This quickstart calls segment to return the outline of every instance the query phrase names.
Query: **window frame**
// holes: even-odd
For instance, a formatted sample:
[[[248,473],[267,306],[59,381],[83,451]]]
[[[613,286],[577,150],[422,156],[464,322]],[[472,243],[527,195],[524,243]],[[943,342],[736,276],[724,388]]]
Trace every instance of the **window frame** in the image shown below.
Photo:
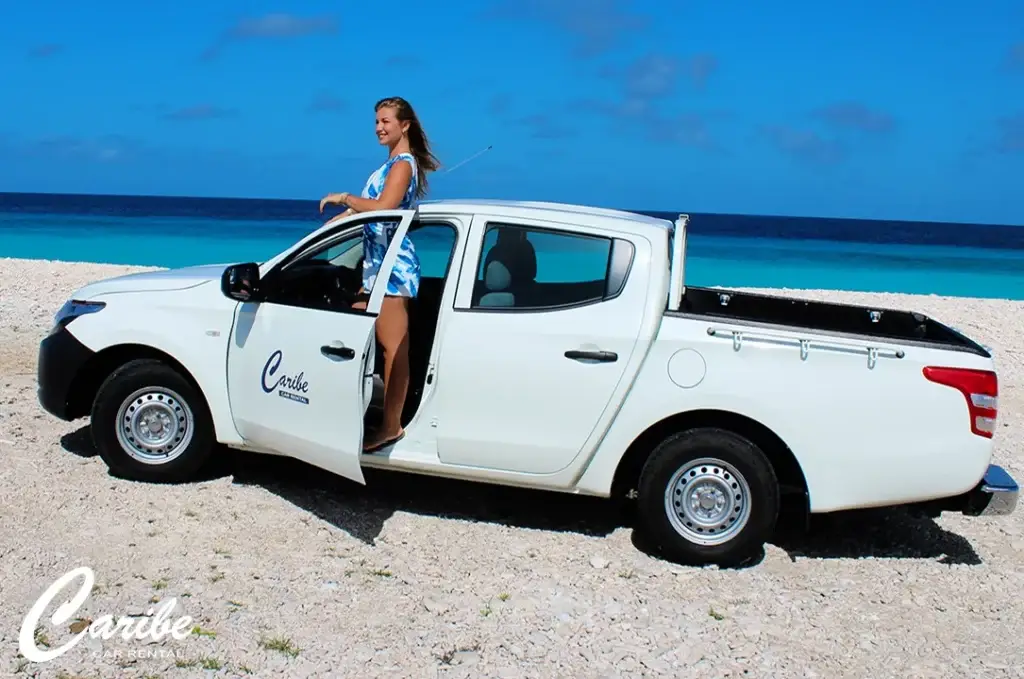
[[[313,258],[350,237],[356,240],[361,241],[363,227],[372,221],[392,221],[386,220],[372,219],[356,224],[349,224],[344,228],[324,237],[315,244],[309,246],[295,253],[291,258],[275,267],[274,273],[286,271],[298,263]],[[455,236],[452,242],[452,249],[449,255],[442,279],[446,278],[449,273],[460,234],[458,226],[451,219],[417,216],[412,219],[407,235],[413,234],[424,227],[437,226],[444,226],[449,228],[454,232]],[[351,229],[355,233],[348,233]],[[364,257],[361,253],[360,260]]]
[[[265,277],[261,278],[261,285],[266,287],[260,303],[272,304],[294,308],[347,315],[378,316],[365,309],[354,309],[326,308],[293,303],[276,295],[279,277],[285,275],[293,268],[311,260],[338,243],[350,239],[361,239],[363,225],[370,219],[356,224],[348,223],[311,243],[307,247],[296,250],[286,259],[278,263]]]
[[[380,221],[393,221],[388,219],[370,218],[354,223],[350,222],[305,247],[295,251],[290,257],[280,262],[268,273],[270,288],[275,286],[276,278],[296,266],[313,259],[341,242],[351,239],[361,244],[352,247],[361,247],[364,224]],[[446,280],[450,273],[461,234],[459,225],[451,219],[415,216],[411,221],[407,235],[415,233],[418,229],[431,226],[447,227],[455,233],[441,280]],[[292,304],[276,299],[266,299],[266,303],[277,304],[299,308],[326,311],[334,313],[377,316],[361,309],[322,309]],[[332,266],[343,266],[335,263],[331,260],[324,260]],[[361,252],[358,262],[362,262],[363,256]],[[349,253],[351,249],[339,256]]]
[[[309,233],[275,256],[259,264],[260,280],[265,280],[279,270],[318,247],[324,240],[333,239],[339,234],[371,222],[390,221],[395,218],[403,219],[407,216],[412,220],[418,216],[417,210],[379,210],[345,216],[339,215],[333,218],[320,227]]]
[[[627,235],[593,227],[550,221],[478,214],[474,218],[471,232],[474,236],[472,252],[468,247],[463,256],[464,266],[460,282],[460,288],[453,305],[454,311],[477,313],[547,313],[582,308],[611,301],[621,296],[627,285],[637,253],[637,247]],[[473,298],[480,280],[478,276],[486,254],[484,243],[490,231],[502,227],[510,227],[524,231],[555,235],[572,238],[591,239],[602,239],[610,243],[604,276],[604,292],[602,296],[579,301],[554,305],[501,307],[475,307]],[[465,266],[472,261],[472,266]]]
[[[420,228],[432,226],[444,226],[452,230],[454,236],[443,273],[439,278],[447,284],[447,281],[451,272],[460,240],[463,235],[460,225],[456,220],[450,218],[430,216],[429,217],[417,216],[413,221],[409,229],[408,234],[413,234]],[[422,258],[421,261],[421,277],[423,276],[422,271]],[[410,236],[410,238],[415,244],[415,240]],[[432,275],[427,278],[437,278]]]

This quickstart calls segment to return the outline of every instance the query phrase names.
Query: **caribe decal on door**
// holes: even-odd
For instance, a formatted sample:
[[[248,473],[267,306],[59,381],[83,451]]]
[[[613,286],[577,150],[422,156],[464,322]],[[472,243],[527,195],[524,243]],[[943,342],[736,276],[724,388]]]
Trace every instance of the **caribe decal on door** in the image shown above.
[[[283,373],[274,381],[270,380],[277,372],[283,359],[283,353],[279,348],[270,355],[263,368],[261,378],[261,385],[264,392],[270,394],[276,390],[280,397],[306,404],[310,402],[304,394],[308,393],[308,383],[304,377],[304,370],[293,376]]]

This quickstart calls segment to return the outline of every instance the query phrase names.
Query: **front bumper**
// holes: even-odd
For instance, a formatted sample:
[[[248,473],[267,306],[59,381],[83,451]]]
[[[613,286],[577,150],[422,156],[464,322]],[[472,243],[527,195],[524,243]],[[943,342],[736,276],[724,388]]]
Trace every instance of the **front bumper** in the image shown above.
[[[37,394],[40,405],[49,413],[65,421],[71,421],[80,416],[72,407],[74,383],[83,368],[96,353],[78,341],[66,327],[60,327],[41,341],[38,358],[37,371],[38,390]]]
[[[964,514],[971,516],[984,516],[1007,515],[1014,512],[1018,501],[1019,491],[1019,486],[1006,470],[997,465],[990,465],[982,479],[976,487],[963,496],[963,504],[960,511]]]

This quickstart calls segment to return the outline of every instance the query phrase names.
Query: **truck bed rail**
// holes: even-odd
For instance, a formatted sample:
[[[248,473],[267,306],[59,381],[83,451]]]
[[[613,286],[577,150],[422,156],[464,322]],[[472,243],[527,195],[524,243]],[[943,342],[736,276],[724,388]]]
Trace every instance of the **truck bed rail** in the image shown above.
[[[827,333],[858,340],[862,338],[964,351],[988,358],[992,356],[987,349],[954,329],[921,313],[894,309],[843,304],[718,289],[688,286],[676,311],[668,310],[668,314],[726,322],[733,321],[765,328],[805,329],[818,333]]]
[[[906,353],[900,349],[893,350],[875,347],[864,343],[833,341],[825,342],[768,333],[754,333],[717,327],[708,327],[707,334],[713,337],[720,337],[731,340],[735,351],[740,351],[744,343],[761,343],[798,348],[800,360],[807,360],[812,350],[864,355],[867,359],[867,367],[873,370],[879,358],[903,359]]]

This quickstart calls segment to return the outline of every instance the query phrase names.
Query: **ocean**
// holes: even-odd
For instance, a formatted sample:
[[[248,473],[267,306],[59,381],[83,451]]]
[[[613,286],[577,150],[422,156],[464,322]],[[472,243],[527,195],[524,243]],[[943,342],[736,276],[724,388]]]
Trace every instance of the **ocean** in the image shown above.
[[[826,289],[878,292],[898,292],[1024,300],[1024,226],[708,214],[690,212],[686,284],[706,286]],[[329,214],[319,215],[318,201],[0,193],[0,257],[78,261],[165,267],[266,260],[322,224]],[[427,235],[415,244],[426,264],[438,257]],[[677,214],[624,208],[672,219]],[[559,267],[573,266],[560,257]]]

